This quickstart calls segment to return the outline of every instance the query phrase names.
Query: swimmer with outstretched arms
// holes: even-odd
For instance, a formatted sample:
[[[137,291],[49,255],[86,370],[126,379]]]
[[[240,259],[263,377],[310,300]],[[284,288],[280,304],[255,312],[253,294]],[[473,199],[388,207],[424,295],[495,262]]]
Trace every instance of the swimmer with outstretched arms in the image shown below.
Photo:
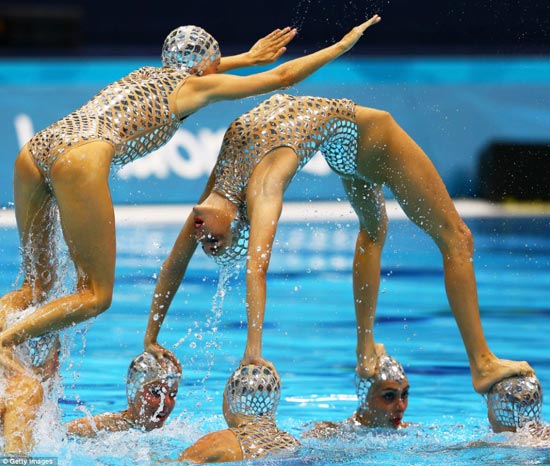
[[[109,186],[109,177],[112,165],[121,167],[154,151],[170,140],[185,119],[202,108],[219,101],[240,99],[291,86],[303,80],[328,63],[350,50],[368,28],[381,20],[377,15],[355,27],[341,39],[329,46],[305,56],[288,61],[274,68],[250,75],[240,76],[221,73],[238,67],[270,63],[282,55],[297,31],[290,28],[279,29],[262,39],[246,53],[232,57],[221,57],[217,41],[199,26],[184,26],[177,28],[168,35],[162,48],[162,67],[142,67],[106,87],[80,108],[39,132],[26,143],[15,160],[14,177],[15,214],[20,238],[24,277],[21,286],[0,298],[0,324],[9,315],[36,305],[36,311],[0,331],[0,348],[12,348],[30,339],[61,330],[95,317],[111,306],[115,274],[116,240],[114,211]],[[57,264],[52,247],[58,217],[51,212],[58,212],[64,238],[76,270],[77,284],[71,293],[51,298],[50,293],[57,279]]]

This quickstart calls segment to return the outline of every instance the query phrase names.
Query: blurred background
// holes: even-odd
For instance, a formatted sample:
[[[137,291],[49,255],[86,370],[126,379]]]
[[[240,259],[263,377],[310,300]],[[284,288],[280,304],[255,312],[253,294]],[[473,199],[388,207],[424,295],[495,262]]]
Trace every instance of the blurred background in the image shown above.
[[[368,31],[353,50],[288,92],[351,98],[361,104],[388,110],[429,154],[454,197],[480,197],[493,201],[512,200],[549,201],[550,186],[545,174],[550,172],[549,152],[550,102],[550,2],[546,0],[458,0],[420,1],[398,0],[350,1],[319,0],[239,1],[134,2],[98,0],[62,1],[18,0],[0,3],[0,100],[3,110],[0,116],[0,206],[11,207],[12,164],[18,149],[37,131],[79,107],[103,87],[141,65],[158,66],[162,42],[170,30],[182,24],[200,24],[220,41],[222,54],[241,53],[272,29],[289,25],[300,30],[282,60],[311,52],[335,41],[356,24],[377,12],[384,20]],[[255,105],[260,99],[245,99],[239,102],[219,103],[190,118],[167,147],[119,172],[113,190],[115,203],[168,203],[196,201],[215,158],[223,132],[233,118]],[[308,191],[292,186],[289,199],[330,199],[342,194],[340,183],[321,162],[311,165],[301,176],[308,178]]]
[[[95,55],[157,54],[161,43],[169,30],[182,24],[198,24],[217,37],[226,53],[249,45],[268,30],[287,25],[299,27],[300,33],[293,46],[298,51],[327,44],[340,37],[353,25],[376,12],[384,18],[384,25],[369,33],[369,40],[361,42],[356,49],[356,53],[406,54],[412,53],[429,54],[540,54],[550,52],[550,2],[543,0],[439,0],[435,2],[427,0],[375,0],[371,1],[283,0],[268,2],[234,0],[137,2],[98,0],[59,1],[18,0],[0,3],[0,41],[2,53],[18,55],[84,54]]]

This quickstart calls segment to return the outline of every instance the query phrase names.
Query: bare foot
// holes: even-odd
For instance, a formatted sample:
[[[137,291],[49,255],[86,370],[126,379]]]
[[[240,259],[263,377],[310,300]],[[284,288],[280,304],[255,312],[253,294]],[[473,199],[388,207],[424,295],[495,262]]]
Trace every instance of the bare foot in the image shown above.
[[[472,376],[472,381],[475,391],[481,394],[487,393],[494,384],[506,378],[519,375],[530,375],[534,374],[534,371],[530,365],[524,361],[515,361],[500,359],[495,357],[476,369],[471,368]]]

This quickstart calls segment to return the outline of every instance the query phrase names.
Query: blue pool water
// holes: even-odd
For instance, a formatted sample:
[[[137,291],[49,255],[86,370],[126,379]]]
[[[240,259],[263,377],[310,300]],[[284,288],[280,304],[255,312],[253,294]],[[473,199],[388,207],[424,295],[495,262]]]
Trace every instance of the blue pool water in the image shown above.
[[[357,435],[327,441],[304,439],[305,450],[291,459],[268,459],[257,464],[366,465],[541,465],[550,463],[550,447],[527,447],[518,435],[491,434],[489,430],[482,398],[473,391],[464,349],[446,300],[439,253],[425,234],[406,220],[392,220],[383,259],[383,277],[375,331],[376,339],[404,364],[412,388],[405,420],[416,424],[397,432],[366,430]],[[283,398],[278,413],[279,426],[299,437],[311,420],[342,420],[352,413],[356,404],[353,385],[355,332],[350,270],[356,229],[356,222],[343,220],[339,223],[282,223],[270,271],[268,304],[264,337],[264,356],[274,362],[283,380]],[[36,455],[58,457],[59,464],[90,465],[154,464],[159,458],[173,457],[201,435],[225,427],[221,412],[221,397],[224,383],[243,353],[245,338],[244,290],[240,276],[229,281],[222,312],[212,311],[218,276],[213,263],[198,253],[171,308],[159,341],[176,352],[185,370],[174,414],[163,429],[146,434],[135,432],[106,435],[92,441],[66,441],[51,412],[43,423]],[[70,332],[70,355],[64,358],[60,416],[67,420],[83,415],[83,409],[94,413],[125,408],[124,380],[128,362],[140,351],[156,275],[180,228],[175,225],[125,225],[119,226],[116,288],[112,308],[87,326]],[[501,357],[529,360],[545,388],[550,387],[550,352],[548,342],[550,327],[550,217],[532,218],[485,218],[466,219],[476,238],[475,259],[483,324],[491,349]],[[0,228],[0,292],[8,290],[17,274],[19,260],[15,228]]]

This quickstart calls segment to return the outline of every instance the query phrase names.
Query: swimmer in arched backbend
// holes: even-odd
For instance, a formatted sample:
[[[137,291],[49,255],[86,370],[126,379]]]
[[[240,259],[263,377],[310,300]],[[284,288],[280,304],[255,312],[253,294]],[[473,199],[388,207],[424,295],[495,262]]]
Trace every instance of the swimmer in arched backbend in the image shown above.
[[[410,219],[432,237],[442,254],[447,296],[466,349],[475,391],[484,393],[499,380],[516,374],[533,374],[528,363],[499,359],[489,349],[483,331],[479,311],[473,261],[473,241],[471,233],[459,215],[437,171],[425,153],[387,112],[358,105],[349,100],[277,94],[268,98],[233,122],[226,132],[216,165],[200,202],[189,215],[168,258],[164,263],[155,289],[145,341],[145,350],[160,351],[156,339],[165,315],[182,279],[197,244],[201,244],[204,251],[222,265],[246,258],[246,308],[248,319],[248,337],[242,363],[262,363],[262,335],[266,302],[267,273],[285,191],[295,175],[317,151],[321,151],[329,165],[341,178],[351,204],[358,216],[359,226],[353,264],[353,288],[357,328],[357,371],[360,378],[375,375],[377,356],[373,330],[380,280],[381,256],[387,229],[387,218],[382,187],[387,184]]]

